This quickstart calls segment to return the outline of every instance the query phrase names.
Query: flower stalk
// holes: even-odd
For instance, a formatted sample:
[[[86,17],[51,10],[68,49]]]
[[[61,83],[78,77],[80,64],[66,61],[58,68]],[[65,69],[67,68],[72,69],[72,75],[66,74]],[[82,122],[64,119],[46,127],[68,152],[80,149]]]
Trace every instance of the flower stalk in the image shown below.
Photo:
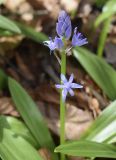
[[[103,57],[103,52],[106,40],[107,36],[111,21],[112,17],[111,15],[109,18],[105,20],[103,28],[101,32],[98,44],[97,54],[99,57]]]
[[[61,88],[60,95],[60,144],[63,144],[65,141],[65,101],[63,99],[62,94],[62,90]],[[66,72],[66,57],[65,50],[63,50],[61,54],[61,74],[64,74],[65,76]],[[65,155],[61,153],[61,160],[64,160],[65,159]],[[62,85],[62,80],[61,83]]]
[[[55,84],[56,88],[60,89],[60,145],[64,144],[65,140],[65,103],[67,95],[69,94],[72,96],[74,96],[74,91],[72,90],[78,88],[82,88],[84,87],[76,83],[73,83],[74,77],[74,76],[72,73],[69,80],[67,79],[65,75],[66,75],[66,55],[69,49],[68,47],[67,49],[67,40],[69,40],[71,36],[72,32],[72,27],[70,18],[66,12],[65,11],[61,11],[58,18],[58,22],[56,24],[56,30],[57,34],[59,37],[56,36],[55,39],[50,38],[50,40],[48,41],[44,41],[44,44],[49,47],[51,52],[52,52],[57,49],[57,50],[61,51],[61,83],[59,84]],[[86,44],[88,43],[87,38],[86,38],[79,32],[77,32],[77,26],[74,30],[74,33],[72,37],[72,40],[70,49],[73,47],[77,46],[81,46]],[[61,160],[65,160],[65,155],[61,153]]]

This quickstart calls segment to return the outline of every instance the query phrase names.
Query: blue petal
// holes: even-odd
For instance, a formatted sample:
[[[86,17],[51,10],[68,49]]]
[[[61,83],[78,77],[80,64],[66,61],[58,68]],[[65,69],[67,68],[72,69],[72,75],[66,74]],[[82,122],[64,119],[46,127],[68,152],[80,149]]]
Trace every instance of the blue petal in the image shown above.
[[[64,45],[61,38],[55,37],[54,43],[55,43],[57,49],[61,49]]]
[[[83,86],[76,83],[71,83],[71,88],[83,88]]]
[[[52,51],[56,49],[61,49],[64,45],[61,38],[55,37],[55,39],[53,41],[50,37],[50,41],[44,41],[44,45],[48,46],[50,49]]]
[[[70,18],[65,11],[61,11],[58,18],[58,23],[56,25],[56,29],[57,33],[60,37],[65,36],[66,39],[69,39],[71,35],[72,27],[71,26],[71,22]]]
[[[71,89],[68,90],[71,96],[74,96],[74,91]]]
[[[48,46],[50,49],[52,51],[56,49],[56,45],[50,36],[49,40],[50,38],[50,41],[44,41],[44,45]]]
[[[71,25],[67,27],[69,28],[66,29],[65,35],[66,39],[69,39],[71,36],[72,30],[72,26]]]
[[[80,46],[84,45],[88,43],[87,38],[83,38],[85,39],[79,41],[77,44],[79,46]]]
[[[48,46],[50,49],[52,51],[56,49],[56,46],[54,42],[50,43]]]
[[[62,22],[60,23],[61,22],[57,23],[56,24],[56,31],[59,36],[63,36],[62,29],[62,24],[63,26]]]
[[[67,16],[67,14],[63,9],[59,14],[58,21],[64,21]]]
[[[55,87],[59,89],[64,88],[64,85],[56,84]]]
[[[81,33],[77,33],[77,26],[74,30],[74,34],[72,38],[72,46],[80,46],[84,45],[88,43],[87,38],[84,38],[82,34]]]
[[[63,83],[67,83],[67,80],[64,74],[61,74],[61,79]]]
[[[62,98],[64,102],[65,102],[68,91],[67,93],[67,89],[63,89],[62,92]]]
[[[71,84],[73,80],[74,78],[74,77],[73,73],[72,73],[69,79],[69,81]]]

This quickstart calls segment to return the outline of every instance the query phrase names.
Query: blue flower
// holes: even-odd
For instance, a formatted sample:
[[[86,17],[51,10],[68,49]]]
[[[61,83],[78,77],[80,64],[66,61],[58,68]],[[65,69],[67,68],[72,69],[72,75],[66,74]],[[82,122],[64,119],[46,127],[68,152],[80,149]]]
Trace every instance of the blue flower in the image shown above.
[[[74,46],[80,46],[84,45],[88,43],[87,38],[84,38],[82,34],[78,32],[77,34],[77,26],[74,30],[74,34],[72,38],[72,46],[76,47]]]
[[[52,40],[51,36],[50,39],[49,37],[50,41],[44,41],[44,45],[48,46],[50,49],[52,51],[56,49],[61,49],[64,45],[61,38],[60,38],[56,36],[54,40]]]
[[[56,23],[56,29],[57,33],[59,36],[60,37],[66,37],[64,38],[69,39],[71,35],[72,29],[71,22],[70,18],[65,11],[61,11],[58,18],[58,23]]]
[[[58,88],[62,89],[62,97],[64,102],[66,99],[66,98],[68,91],[70,95],[73,96],[74,96],[74,91],[71,89],[78,88],[83,88],[83,86],[75,83],[72,83],[74,78],[73,74],[72,73],[69,79],[69,82],[63,74],[61,74],[61,79],[63,84],[57,84],[55,85],[57,89]]]

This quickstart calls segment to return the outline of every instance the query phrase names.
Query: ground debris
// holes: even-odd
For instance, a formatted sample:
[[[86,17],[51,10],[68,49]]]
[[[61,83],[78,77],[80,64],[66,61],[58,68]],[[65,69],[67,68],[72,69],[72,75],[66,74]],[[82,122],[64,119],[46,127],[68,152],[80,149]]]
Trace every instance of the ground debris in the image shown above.
[[[42,149],[38,149],[40,150],[38,151],[40,156],[44,159],[42,160],[51,160],[51,155],[47,148],[40,148]]]
[[[1,97],[0,100],[0,114],[3,115],[9,115],[15,117],[19,117],[19,113],[17,112],[11,99],[12,98],[6,97]]]

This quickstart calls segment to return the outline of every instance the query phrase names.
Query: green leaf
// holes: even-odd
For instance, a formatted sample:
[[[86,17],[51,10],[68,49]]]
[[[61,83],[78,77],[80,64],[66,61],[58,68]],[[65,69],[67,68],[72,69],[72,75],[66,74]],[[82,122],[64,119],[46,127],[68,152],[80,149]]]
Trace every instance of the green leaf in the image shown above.
[[[100,7],[104,5],[108,0],[96,0],[96,3],[98,7]]]
[[[1,15],[0,16],[0,28],[3,29],[14,32],[15,33],[20,34],[21,32],[18,26],[12,21],[5,17]]]
[[[0,37],[4,36],[8,37],[6,36],[10,36],[14,35],[14,33],[10,31],[5,30],[0,28]]]
[[[16,25],[20,28],[21,34],[22,34],[33,40],[37,42],[42,42],[48,39],[48,38],[45,34],[41,32],[37,32],[32,28],[30,27],[17,22],[16,21]]]
[[[11,131],[1,124],[0,125],[0,157],[5,160],[42,160],[42,159],[34,148],[25,140],[22,137],[18,136],[17,136]]]
[[[12,96],[12,98],[15,104],[17,109],[21,115],[25,122],[28,127],[38,143],[39,144],[43,147],[47,147],[49,149],[53,152],[54,148],[54,144],[48,129],[41,114],[40,113],[36,105],[31,98],[26,92],[20,85],[20,84],[11,78],[8,79],[10,80],[8,80],[10,92]]]
[[[106,144],[93,142],[89,141],[85,141],[77,140],[79,141],[69,142],[63,145],[58,146],[55,150],[55,152],[61,152],[61,153],[70,155],[74,156],[89,157],[101,157],[112,158],[116,158],[116,148],[115,146]]]
[[[74,55],[79,61],[88,73],[93,79],[107,95],[111,100],[115,100],[116,98],[116,73],[114,69],[109,65],[105,62],[105,60],[95,55],[91,52],[86,49],[82,48],[78,48],[80,47],[77,48],[73,50]]]
[[[4,3],[5,0],[0,0],[0,5]]]
[[[110,17],[114,14],[116,13],[116,0],[109,0],[103,8],[103,11],[102,12],[97,18],[94,25],[96,26],[94,27],[98,27],[99,24],[105,20]]]
[[[45,34],[41,32],[37,32],[32,28],[26,25],[22,24],[18,22],[16,22],[12,20],[10,20],[4,16],[0,15],[0,35],[9,36],[13,34],[13,33],[16,34],[21,34],[28,37],[29,38],[37,42],[39,42],[39,43],[44,41],[48,39],[48,38]]]
[[[36,141],[28,129],[23,122],[13,117],[7,116],[6,117],[4,116],[5,121],[9,124],[6,124],[10,127],[8,128],[17,135],[22,137],[32,144],[34,147],[38,148],[39,147]]]
[[[116,100],[110,104],[94,122],[90,128],[88,130],[82,137],[82,139],[86,139],[87,140],[99,142],[112,143],[116,142]]]
[[[6,74],[5,74],[3,70],[0,69],[0,89],[2,89],[6,87],[7,86],[7,82],[8,78]]]
[[[104,22],[104,24],[100,34],[99,40],[98,44],[97,55],[101,57],[103,56],[103,54],[105,43],[109,29],[112,17],[108,17]]]

